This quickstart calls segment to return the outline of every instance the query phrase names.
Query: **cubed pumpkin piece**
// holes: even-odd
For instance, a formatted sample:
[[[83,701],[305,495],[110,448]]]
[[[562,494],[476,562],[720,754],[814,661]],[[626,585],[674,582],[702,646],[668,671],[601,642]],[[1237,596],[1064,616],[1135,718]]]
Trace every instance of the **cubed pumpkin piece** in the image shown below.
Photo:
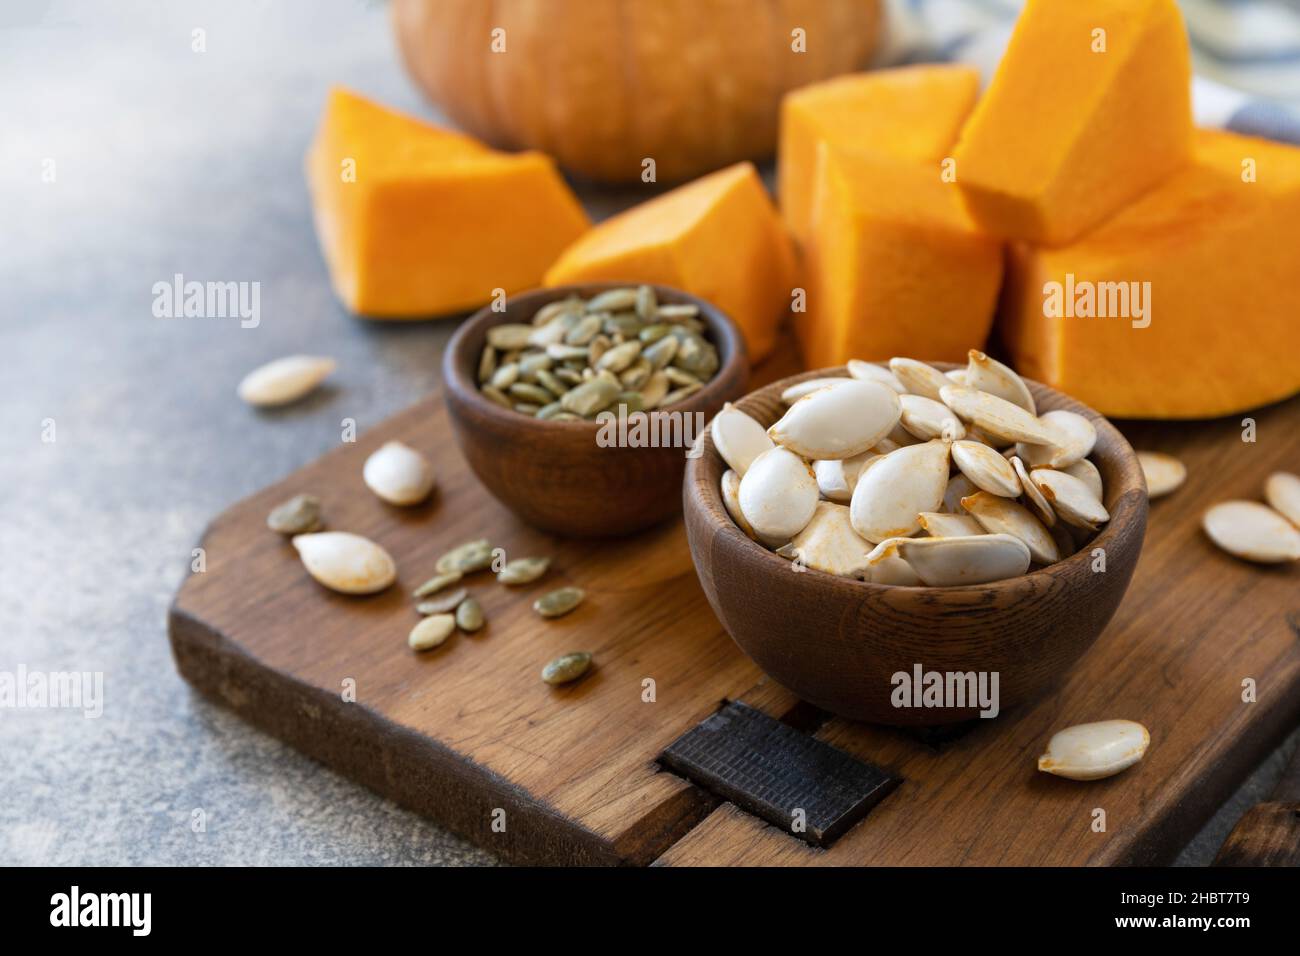
[[[789,309],[794,282],[794,256],[792,244],[752,164],[745,162],[715,172],[634,207],[595,226],[567,249],[545,276],[546,286],[596,281],[645,282],[677,287],[715,304],[741,327],[751,360],[758,361],[771,352],[780,320]]]
[[[787,93],[782,102],[778,171],[778,193],[782,215],[796,240],[805,243],[810,229],[818,144],[825,142],[840,148],[877,152],[888,157],[933,166],[948,155],[976,99],[979,87],[979,73],[968,65],[938,64],[905,67],[844,76]]]
[[[812,230],[806,254],[807,310],[794,321],[805,364],[815,368],[842,364],[851,358],[879,360],[901,355],[928,360],[965,361],[969,348],[982,346],[992,324],[1002,272],[1001,243],[979,232],[966,213],[955,186],[941,179],[938,163],[931,167],[820,145]]]
[[[414,318],[462,311],[488,303],[497,288],[511,294],[537,285],[558,254],[590,225],[585,213],[550,160],[540,153],[511,154],[494,151],[470,138],[391,111],[346,90],[334,90],[305,163],[318,235],[337,295],[351,311],[377,318]]]
[[[975,108],[955,150],[957,179],[976,221],[991,234],[1049,244],[1069,243],[1189,161],[1191,144],[1190,67],[1187,34],[1174,0],[1028,0],[991,84]]]
[[[1002,335],[1020,372],[1057,387],[1106,414],[1118,417],[1195,418],[1225,415],[1286,398],[1300,391],[1300,247],[1295,240],[1295,223],[1300,221],[1300,149],[1218,131],[1199,131],[1192,164],[1165,185],[1151,192],[1073,245],[1056,249],[1017,244],[1010,251],[1007,287],[999,324]]]

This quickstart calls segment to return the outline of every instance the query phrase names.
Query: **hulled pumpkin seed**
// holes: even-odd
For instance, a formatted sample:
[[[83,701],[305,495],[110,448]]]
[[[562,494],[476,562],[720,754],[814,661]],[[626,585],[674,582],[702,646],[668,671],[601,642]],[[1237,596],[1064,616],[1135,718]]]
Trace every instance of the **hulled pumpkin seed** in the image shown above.
[[[657,298],[653,287],[649,285],[640,285],[637,290],[634,309],[637,315],[643,322],[651,322],[656,316],[658,307]]]
[[[590,416],[609,406],[620,391],[620,385],[617,381],[601,377],[595,377],[571,389],[562,396],[560,401],[564,410],[585,417]]]
[[[537,412],[540,411],[541,406],[535,403],[521,402],[523,403],[515,403],[513,407],[515,411],[535,418]]]
[[[535,415],[536,418],[544,420],[551,419],[563,412],[563,407],[558,400],[538,409]]]
[[[414,626],[411,630],[408,637],[408,644],[413,650],[420,651],[430,650],[443,644],[455,630],[455,618],[450,614],[436,614],[425,618]]]
[[[662,370],[667,377],[670,384],[675,387],[680,387],[697,386],[702,385],[701,380],[692,374],[679,368],[669,365]]]
[[[580,384],[583,380],[582,374],[578,371],[567,367],[561,367],[553,370],[555,377],[566,385],[573,386]]]
[[[656,407],[661,408],[666,408],[685,400],[701,390],[703,386],[700,384],[692,384],[683,386],[668,393],[659,403]]]
[[[679,345],[678,339],[671,336],[665,336],[650,344],[643,350],[642,357],[651,364],[653,370],[661,370],[668,366],[676,355]]]
[[[462,578],[462,572],[457,570],[438,574],[424,582],[413,592],[413,596],[418,599],[427,597],[436,593],[449,585],[459,582]]]
[[[498,367],[490,380],[490,384],[497,389],[507,390],[518,381],[520,374],[520,363],[509,363]]]
[[[505,585],[518,585],[530,583],[537,580],[545,574],[550,565],[550,558],[544,557],[527,557],[509,561],[497,575],[498,582]]]
[[[584,676],[590,668],[593,656],[587,652],[570,652],[554,659],[544,666],[541,673],[541,679],[546,683],[552,685],[559,685],[572,682]]]
[[[554,400],[555,396],[541,386],[523,382],[517,382],[509,387],[508,394],[512,397],[521,401],[533,404],[540,408]]]
[[[482,607],[475,598],[466,598],[455,610],[455,624],[464,632],[471,633],[479,630],[485,625],[485,617]]]
[[[422,615],[433,615],[453,612],[468,596],[467,588],[461,587],[442,595],[417,603],[416,612]]]
[[[320,499],[310,494],[298,494],[273,509],[267,517],[267,525],[270,530],[287,535],[294,535],[313,532],[322,528]]]
[[[616,312],[633,309],[637,301],[637,289],[632,287],[607,290],[597,294],[587,302],[586,307],[589,312],[604,311]]]
[[[507,323],[492,327],[487,332],[488,344],[497,349],[505,351],[525,349],[529,344],[529,340],[534,331],[534,326],[530,325],[514,323]]]
[[[690,304],[661,304],[656,311],[656,319],[668,322],[674,322],[697,317],[699,313],[698,305]]]
[[[480,385],[489,381],[494,374],[497,367],[497,352],[492,346],[488,345],[484,349],[481,355],[477,373],[477,379]]]
[[[673,359],[675,365],[702,380],[710,378],[715,374],[719,366],[719,359],[717,350],[698,335],[693,334],[683,338]]]
[[[533,326],[544,326],[563,315],[580,315],[584,308],[582,301],[574,295],[568,298],[551,302],[541,307],[534,316],[532,322]]]
[[[622,371],[628,367],[640,356],[642,345],[638,339],[614,346],[604,353],[595,365],[598,370],[605,370],[616,373]]]
[[[564,343],[571,346],[588,346],[593,338],[600,332],[602,322],[600,317],[596,315],[587,315],[578,321],[564,336]]]
[[[649,379],[654,370],[651,363],[642,357],[618,376],[621,382],[626,389],[635,391],[641,388]]]
[[[1094,780],[1112,776],[1134,765],[1142,759],[1150,744],[1150,734],[1142,724],[1126,720],[1109,720],[1074,726],[1058,732],[1049,740],[1046,753],[1039,757],[1037,766],[1040,771],[1075,780]]]
[[[554,344],[546,347],[546,355],[555,361],[581,360],[585,363],[588,359],[590,346],[582,347],[559,344]]]
[[[513,404],[507,395],[499,389],[489,384],[481,387],[482,394],[496,404],[507,409],[513,409]]]
[[[549,592],[536,600],[533,605],[534,610],[544,618],[557,618],[571,612],[581,603],[585,596],[585,592],[580,588],[569,586]]]
[[[560,380],[548,370],[544,369],[539,369],[536,373],[538,384],[556,398],[562,397],[570,388]]]
[[[654,372],[641,389],[642,398],[646,409],[651,410],[657,408],[669,392],[669,380],[663,372]]]
[[[458,546],[440,557],[435,565],[435,570],[441,574],[456,571],[466,574],[482,570],[490,566],[492,559],[492,549],[487,539],[476,539]]]

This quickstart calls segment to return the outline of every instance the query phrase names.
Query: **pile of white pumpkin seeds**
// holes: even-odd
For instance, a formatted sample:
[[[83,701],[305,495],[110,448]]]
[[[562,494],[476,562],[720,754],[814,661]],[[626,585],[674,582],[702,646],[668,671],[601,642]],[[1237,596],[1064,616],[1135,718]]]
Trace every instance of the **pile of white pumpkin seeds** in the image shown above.
[[[721,480],[722,498],[730,516],[748,536],[804,567],[881,584],[940,586],[974,585],[1017,576],[1070,555],[1108,519],[1100,471],[1088,459],[1098,436],[1090,420],[1067,410],[1038,414],[1032,393],[1013,369],[972,349],[966,368],[946,373],[913,359],[893,358],[888,367],[852,360],[846,377],[813,379],[788,388],[782,397],[790,408],[770,429],[729,404],[711,424],[712,441],[729,468]]]
[[[715,375],[720,365],[717,349],[706,337],[706,327],[695,304],[659,304],[651,285],[611,289],[586,300],[573,296],[540,307],[530,324],[508,323],[490,328],[476,375],[483,395],[498,405],[538,419],[565,421],[592,419],[601,412],[625,407],[625,414],[665,408],[690,397]]]

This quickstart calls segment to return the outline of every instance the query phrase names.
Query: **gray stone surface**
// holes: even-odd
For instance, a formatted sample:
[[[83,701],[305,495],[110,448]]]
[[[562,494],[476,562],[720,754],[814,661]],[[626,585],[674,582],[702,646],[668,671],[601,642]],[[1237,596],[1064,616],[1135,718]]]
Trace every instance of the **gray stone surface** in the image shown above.
[[[493,858],[320,767],[195,696],[175,674],[165,636],[166,609],[205,523],[226,506],[335,447],[345,416],[364,430],[436,386],[439,356],[453,323],[373,324],[352,319],[333,300],[311,226],[300,162],[329,85],[341,82],[415,113],[430,114],[398,67],[383,6],[378,3],[232,0],[212,3],[6,3],[0,6],[0,586],[0,671],[96,671],[104,674],[103,713],[96,720],[59,710],[0,710],[0,864],[484,864]],[[234,399],[233,388],[245,370],[295,350],[331,354],[341,362],[329,388],[301,405],[277,414],[256,414]],[[190,279],[260,282],[261,324],[245,330],[236,319],[154,318],[152,285],[179,272]],[[1205,862],[1243,808],[1263,796],[1280,766],[1277,755],[1185,854],[1186,862]],[[206,30],[206,53],[191,50],[195,28]],[[621,201],[604,193],[591,199],[604,210]],[[47,418],[54,423],[54,442],[41,441]],[[195,810],[205,814],[206,831],[194,832]]]

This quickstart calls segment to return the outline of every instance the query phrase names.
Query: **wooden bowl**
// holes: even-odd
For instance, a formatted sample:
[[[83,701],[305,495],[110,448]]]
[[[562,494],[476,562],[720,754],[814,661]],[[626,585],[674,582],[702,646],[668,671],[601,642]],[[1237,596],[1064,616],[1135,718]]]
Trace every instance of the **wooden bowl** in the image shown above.
[[[689,462],[683,490],[686,527],[694,563],[711,606],[739,647],[780,684],[820,708],[850,718],[897,726],[946,724],[978,716],[979,707],[951,708],[894,707],[892,675],[922,671],[998,673],[998,701],[1002,710],[1038,695],[1065,672],[1098,637],[1117,607],[1129,583],[1142,546],[1147,512],[1145,482],[1136,455],[1122,435],[1100,414],[1053,389],[1029,381],[1039,412],[1063,408],[1089,417],[1099,434],[1091,457],[1101,473],[1110,522],[1074,554],[1050,566],[1016,578],[983,585],[942,588],[884,586],[839,577],[810,569],[793,574],[794,565],[748,538],[729,517],[721,500],[719,483],[726,466],[707,435],[702,456]],[[735,404],[767,427],[783,415],[782,390],[812,377],[848,374],[843,367],[791,376],[746,396]],[[1092,571],[1094,549],[1105,550],[1105,573]]]
[[[623,287],[629,283],[594,283],[542,289],[510,297],[504,313],[484,308],[462,324],[452,338],[443,357],[444,394],[460,447],[475,474],[494,496],[529,524],[558,534],[583,537],[624,535],[647,528],[680,512],[681,484],[691,442],[725,403],[744,393],[749,370],[744,338],[733,322],[713,305],[679,290],[655,285],[659,302],[696,305],[719,354],[719,371],[701,390],[669,409],[650,412],[650,434],[664,434],[674,421],[664,415],[681,416],[675,435],[686,436],[683,442],[664,447],[605,447],[597,442],[602,423],[540,420],[498,406],[479,392],[476,372],[489,327],[504,323],[528,323],[540,307],[575,294],[585,299],[607,289]]]

